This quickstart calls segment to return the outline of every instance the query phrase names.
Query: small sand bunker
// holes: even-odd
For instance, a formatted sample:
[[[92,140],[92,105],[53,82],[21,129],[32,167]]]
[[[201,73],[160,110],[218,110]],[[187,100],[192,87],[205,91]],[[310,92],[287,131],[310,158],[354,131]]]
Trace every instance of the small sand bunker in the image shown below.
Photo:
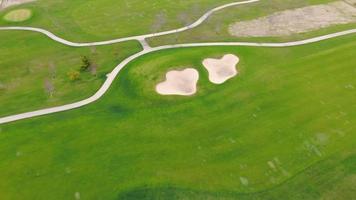
[[[339,1],[321,5],[310,6],[292,10],[288,10],[280,12],[264,17],[259,18],[254,20],[238,22],[230,25],[229,30],[230,34],[237,37],[257,37],[280,36],[287,36],[293,34],[303,33],[328,27],[332,25],[352,23],[356,21],[356,9],[351,2],[355,0],[349,0],[350,2]]]
[[[221,84],[225,82],[238,74],[236,67],[240,59],[236,56],[231,54],[227,54],[220,59],[215,59],[209,58],[204,60],[203,63],[204,67],[208,70],[209,74],[209,80],[213,83],[217,84]]]
[[[32,15],[32,14],[31,10],[27,9],[19,9],[11,11],[4,16],[4,19],[8,21],[15,22],[20,22],[28,20]]]
[[[32,2],[37,0],[0,0],[0,10],[3,9],[7,8],[8,7],[22,4]]]
[[[166,80],[156,85],[156,92],[162,95],[178,95],[189,96],[195,94],[197,90],[197,85],[196,87],[199,78],[199,74],[197,70],[192,68],[188,68],[181,71],[171,71],[166,74]]]

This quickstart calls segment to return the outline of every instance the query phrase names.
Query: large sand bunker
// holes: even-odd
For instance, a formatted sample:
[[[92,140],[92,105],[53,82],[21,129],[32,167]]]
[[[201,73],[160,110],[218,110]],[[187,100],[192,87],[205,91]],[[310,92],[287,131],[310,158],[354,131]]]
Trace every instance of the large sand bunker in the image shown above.
[[[158,94],[165,95],[180,95],[189,96],[195,94],[197,90],[196,86],[199,78],[199,74],[197,70],[192,68],[188,68],[181,71],[171,71],[166,74],[166,79],[165,81],[160,83],[156,86],[156,90]]]
[[[213,83],[217,84],[221,84],[225,82],[238,74],[236,67],[240,59],[236,56],[231,54],[227,54],[220,59],[215,59],[209,58],[204,60],[203,63],[204,67],[208,70],[209,74],[209,80]]]
[[[259,18],[254,20],[238,22],[231,25],[230,24],[229,31],[231,35],[239,37],[257,37],[280,36],[285,36],[298,33],[302,33],[319,29],[331,26],[331,25],[344,24],[356,22],[356,8],[352,6],[352,4],[341,1],[337,1],[329,4],[310,6],[292,10],[288,10],[280,12],[264,17]]]
[[[37,0],[0,0],[0,10],[11,6],[18,5],[31,2],[35,1]]]

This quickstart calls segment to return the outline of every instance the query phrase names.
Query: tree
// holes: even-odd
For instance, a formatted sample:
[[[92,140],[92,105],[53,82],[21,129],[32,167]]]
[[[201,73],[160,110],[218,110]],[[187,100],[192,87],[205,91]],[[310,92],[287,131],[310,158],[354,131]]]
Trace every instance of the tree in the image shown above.
[[[166,18],[167,18],[165,12],[161,11],[161,12],[157,14],[155,19],[153,23],[151,28],[151,32],[154,33],[162,30],[164,25],[165,25],[167,21]]]
[[[55,79],[56,78],[56,74],[57,70],[56,69],[56,65],[52,62],[50,62],[48,68],[49,71],[49,75],[51,79]]]
[[[92,46],[90,49],[92,55],[96,55],[97,54],[97,50],[95,46]]]
[[[67,73],[68,76],[71,81],[76,81],[80,79],[80,72],[78,71],[71,71]]]
[[[54,85],[50,79],[46,79],[44,83],[44,87],[46,92],[50,98],[53,97],[54,92],[55,88]]]
[[[80,71],[83,72],[88,71],[88,70],[90,67],[91,63],[88,57],[86,56],[82,56],[82,64],[80,68]]]
[[[6,88],[6,85],[4,83],[0,82],[0,91],[3,90],[7,89]]]
[[[181,23],[185,26],[189,25],[191,22],[191,20],[189,14],[185,12],[183,12],[179,14],[177,18]]]
[[[5,8],[8,0],[4,0],[0,1],[0,9],[3,8]]]
[[[222,30],[221,25],[219,22],[216,26],[215,24],[215,29],[214,27],[216,35],[220,35]]]
[[[95,76],[97,75],[97,69],[98,67],[96,63],[92,63],[90,66],[90,73]]]

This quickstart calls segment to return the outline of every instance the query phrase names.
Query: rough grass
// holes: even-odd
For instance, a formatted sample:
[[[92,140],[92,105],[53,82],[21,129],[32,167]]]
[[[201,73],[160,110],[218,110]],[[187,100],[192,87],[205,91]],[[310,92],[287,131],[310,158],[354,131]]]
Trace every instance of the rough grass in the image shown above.
[[[194,48],[164,51],[151,54],[137,60],[126,67],[104,98],[95,103],[80,109],[0,126],[0,190],[3,199],[72,199],[78,191],[83,199],[248,199],[328,199],[342,199],[355,196],[353,188],[354,179],[355,131],[356,108],[354,103],[355,95],[355,36],[348,36],[313,44],[289,48],[222,47]],[[197,95],[190,97],[164,97],[155,93],[154,86],[167,70],[182,66],[196,67],[201,73]],[[210,83],[200,62],[205,58],[221,56],[227,53],[234,53],[241,58],[240,75],[220,86]],[[240,176],[249,180],[247,187],[240,182]],[[277,170],[271,168],[269,162],[273,162]]]
[[[132,42],[92,48],[75,48],[62,45],[36,33],[16,31],[0,31],[0,87],[0,116],[3,116],[58,105],[80,100],[89,97],[99,88],[106,78],[106,74],[112,70],[115,66],[128,56],[140,50],[138,43]],[[82,64],[81,57],[87,55],[97,66],[97,72],[95,76],[88,72],[82,73],[80,80],[74,82],[70,80],[67,74],[71,71],[79,70]],[[52,96],[48,93],[46,89],[50,83],[54,86],[54,91]]]
[[[230,25],[236,22],[241,21],[250,20],[269,15],[278,11],[303,7],[311,5],[328,3],[334,0],[301,0],[297,1],[293,0],[262,0],[259,2],[246,5],[231,7],[216,13],[210,17],[207,21],[200,26],[194,29],[176,34],[157,37],[149,39],[149,43],[154,46],[178,43],[198,42],[217,41],[251,41],[255,42],[257,41],[270,42],[275,41],[275,42],[296,40],[330,33],[350,29],[356,27],[356,24],[336,25],[326,28],[301,34],[297,34],[281,37],[239,37],[231,36],[228,30]]]
[[[82,41],[102,40],[136,35],[177,28],[197,20],[200,16],[208,10],[217,6],[227,3],[234,2],[234,0],[198,0],[190,1],[182,0],[178,1],[164,0],[102,0],[98,1],[94,0],[77,0],[73,1],[63,0],[50,1],[46,0],[39,0],[33,3],[19,6],[33,9],[34,16],[31,20],[21,23],[15,23],[19,25],[41,27],[45,28],[69,40]],[[13,25],[15,24],[4,21],[0,21],[0,26]],[[1,17],[5,11],[0,12]],[[163,16],[161,21],[158,16]],[[159,22],[162,26],[156,26]]]

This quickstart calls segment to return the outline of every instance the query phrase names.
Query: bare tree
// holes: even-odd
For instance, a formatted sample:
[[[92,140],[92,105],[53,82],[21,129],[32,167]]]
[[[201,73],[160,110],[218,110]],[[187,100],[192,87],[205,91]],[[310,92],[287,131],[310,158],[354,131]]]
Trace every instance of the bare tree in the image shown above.
[[[201,8],[200,4],[195,3],[192,7],[191,5],[191,12],[193,16],[195,16],[201,14],[201,12],[202,8]]]
[[[215,30],[216,35],[220,35],[222,30],[221,24],[219,23],[217,23],[214,28]]]
[[[6,85],[4,83],[0,82],[0,91],[6,89]]]
[[[56,65],[52,62],[50,62],[48,67],[49,75],[51,79],[55,79],[56,77],[56,73],[57,73],[56,69]]]
[[[165,13],[166,12],[161,11],[161,12],[157,14],[155,19],[153,23],[151,28],[151,32],[153,32],[154,33],[162,30],[167,21],[167,17]]]
[[[5,8],[6,5],[8,0],[1,0],[3,1],[0,0],[0,9]]]
[[[181,23],[185,26],[189,25],[191,22],[191,20],[189,14],[185,12],[183,12],[179,14],[177,18]]]
[[[89,49],[91,50],[91,54],[93,55],[97,55],[97,50],[95,46],[93,46]]]
[[[97,71],[98,65],[96,63],[92,62],[90,66],[90,73],[95,76],[97,75]]]
[[[53,82],[49,79],[45,79],[44,83],[44,87],[45,91],[50,98],[52,98],[54,93],[55,88]]]

